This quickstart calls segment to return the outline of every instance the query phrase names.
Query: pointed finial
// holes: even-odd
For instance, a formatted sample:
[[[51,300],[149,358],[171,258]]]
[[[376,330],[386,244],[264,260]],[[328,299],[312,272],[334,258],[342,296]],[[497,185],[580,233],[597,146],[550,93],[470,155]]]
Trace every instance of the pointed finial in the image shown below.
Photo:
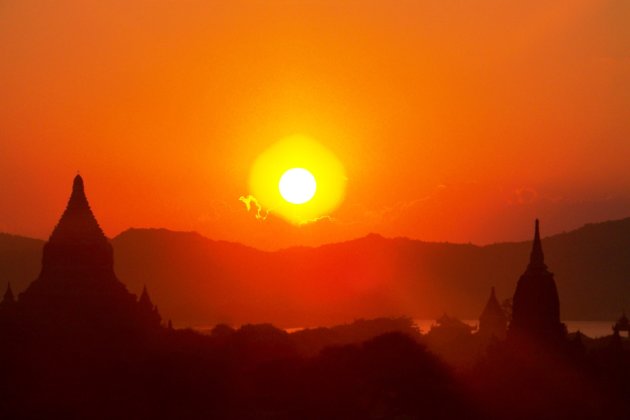
[[[5,292],[3,300],[5,302],[14,302],[15,300],[10,283],[10,281],[7,286],[6,292]]]
[[[491,296],[492,298],[496,298],[495,292],[495,288],[493,285],[491,288]]]
[[[83,180],[79,172],[77,172],[77,174],[75,177],[73,181],[73,191],[79,189],[82,191],[84,190]]]
[[[82,209],[89,208],[89,206],[85,192],[84,186],[84,182],[81,176],[78,174],[74,177],[71,195],[67,207],[69,208],[78,209]]]
[[[144,286],[143,284],[143,289],[140,297],[138,301],[141,305],[145,305],[153,309],[153,305],[150,297],[147,290],[146,283]]]
[[[540,236],[539,221],[537,218],[535,221],[535,231],[532,249],[530,257],[529,269],[546,269],[546,266],[544,262],[544,256]]]
[[[84,186],[84,182],[80,174],[78,173],[74,178],[73,183],[72,190],[70,198],[68,205],[83,207],[88,206]]]

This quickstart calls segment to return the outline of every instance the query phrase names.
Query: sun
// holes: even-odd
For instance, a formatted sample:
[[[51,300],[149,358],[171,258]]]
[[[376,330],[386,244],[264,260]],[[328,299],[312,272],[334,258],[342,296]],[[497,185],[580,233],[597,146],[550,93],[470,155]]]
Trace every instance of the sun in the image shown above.
[[[249,180],[250,194],[265,212],[278,216],[291,223],[299,225],[309,223],[330,215],[343,202],[347,180],[343,165],[334,154],[320,143],[302,135],[294,135],[272,144],[258,156],[252,167]]]
[[[301,168],[293,168],[286,171],[280,179],[278,186],[281,195],[287,202],[298,205],[303,204],[311,200],[316,193],[317,185],[315,178],[307,169]]]

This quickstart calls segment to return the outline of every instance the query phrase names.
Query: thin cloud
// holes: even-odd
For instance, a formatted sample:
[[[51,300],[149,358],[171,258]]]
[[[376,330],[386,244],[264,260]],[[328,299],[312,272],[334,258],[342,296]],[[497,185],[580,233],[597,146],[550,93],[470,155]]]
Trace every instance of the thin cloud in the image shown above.
[[[333,217],[328,215],[323,215],[325,216],[321,216],[303,221],[299,222],[298,225],[301,225],[300,226],[319,222],[326,221],[333,223],[337,223],[337,219]]]
[[[255,218],[258,220],[266,220],[269,214],[270,210],[268,209],[264,209],[257,199],[252,195],[243,196],[239,197],[239,201],[243,202],[245,204],[247,212],[248,212],[252,209],[252,205],[256,207],[256,211]]]

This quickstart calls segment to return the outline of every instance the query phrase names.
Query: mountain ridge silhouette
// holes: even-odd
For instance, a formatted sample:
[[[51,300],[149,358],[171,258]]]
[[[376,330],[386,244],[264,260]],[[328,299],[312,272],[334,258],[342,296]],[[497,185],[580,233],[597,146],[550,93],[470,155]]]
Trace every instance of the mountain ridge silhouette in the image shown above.
[[[111,239],[114,248],[116,273],[132,292],[139,293],[145,283],[165,319],[172,319],[176,326],[200,326],[218,323],[241,324],[251,322],[270,322],[283,327],[330,325],[359,318],[408,315],[417,318],[434,319],[444,312],[466,319],[476,319],[483,308],[489,288],[495,285],[499,301],[512,296],[516,280],[525,267],[529,256],[530,241],[497,243],[483,246],[442,242],[428,242],[401,237],[387,239],[375,233],[356,239],[313,247],[309,246],[290,247],[274,251],[264,251],[240,243],[210,239],[196,232],[181,232],[160,228],[143,229],[131,228]],[[545,237],[543,223],[543,245],[550,269],[556,276],[561,302],[561,318],[576,320],[613,320],[626,305],[630,295],[630,218],[587,224],[575,230]],[[37,276],[44,241],[0,233],[0,283],[10,282],[18,294]]]

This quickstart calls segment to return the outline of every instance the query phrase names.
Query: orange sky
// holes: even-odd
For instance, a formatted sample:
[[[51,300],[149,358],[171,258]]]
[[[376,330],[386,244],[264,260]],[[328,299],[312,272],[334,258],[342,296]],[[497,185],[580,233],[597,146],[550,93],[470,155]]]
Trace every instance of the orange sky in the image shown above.
[[[215,1],[46,1],[9,0],[0,2],[0,231],[47,238],[66,203],[74,173],[81,170],[93,209],[109,237],[129,227],[164,227],[177,230],[196,230],[211,238],[238,241],[264,249],[349,239],[371,232],[429,240],[483,243],[530,238],[532,218],[541,216],[545,235],[574,228],[584,223],[630,216],[630,2],[624,0],[510,1]],[[329,220],[298,227],[276,218],[257,221],[237,198],[248,193],[248,173],[257,156],[276,141],[294,134],[310,136],[335,153],[345,167],[348,179],[346,199]]]

